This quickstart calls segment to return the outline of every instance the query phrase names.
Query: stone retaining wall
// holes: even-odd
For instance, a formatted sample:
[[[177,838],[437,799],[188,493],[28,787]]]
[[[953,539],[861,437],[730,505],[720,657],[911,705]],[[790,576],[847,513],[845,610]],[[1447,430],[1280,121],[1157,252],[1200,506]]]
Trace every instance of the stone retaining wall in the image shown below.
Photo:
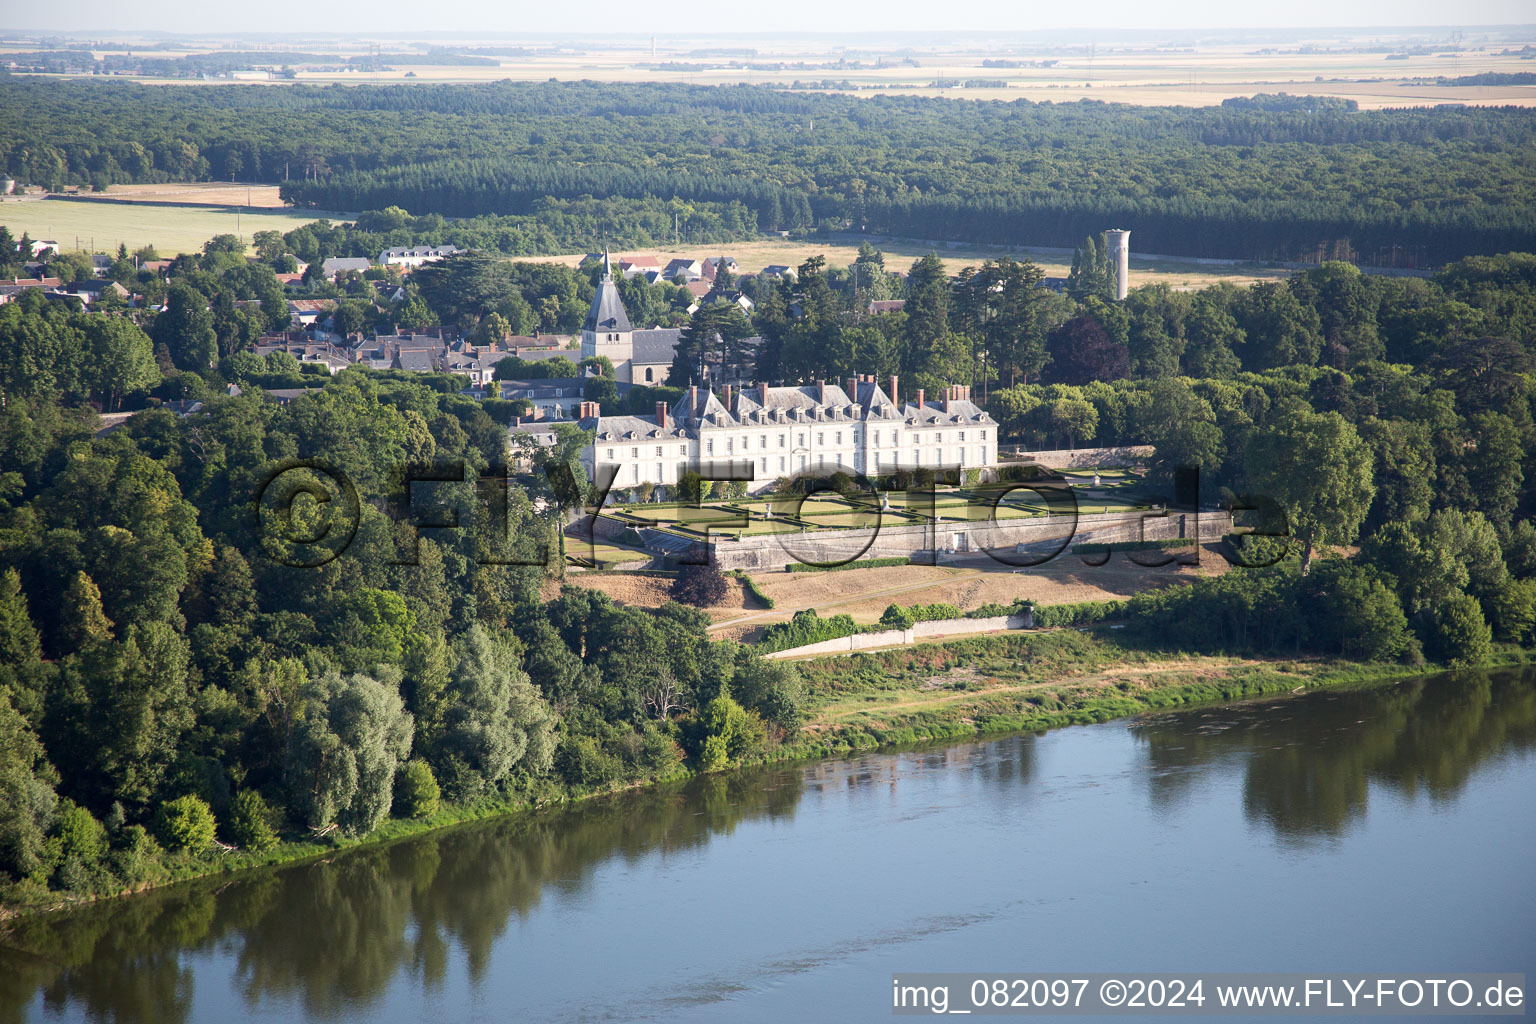
[[[976,522],[945,521],[866,529],[826,530],[713,539],[713,560],[722,571],[741,569],[752,571],[781,569],[794,562],[824,565],[866,559],[904,557],[935,564],[942,555],[981,555],[990,552],[1000,571],[1037,564],[1046,556],[1069,557],[1072,546],[1083,543],[1115,543],[1192,538],[1200,543],[1213,542],[1232,530],[1231,514],[1221,511],[1155,513],[1138,511]]]

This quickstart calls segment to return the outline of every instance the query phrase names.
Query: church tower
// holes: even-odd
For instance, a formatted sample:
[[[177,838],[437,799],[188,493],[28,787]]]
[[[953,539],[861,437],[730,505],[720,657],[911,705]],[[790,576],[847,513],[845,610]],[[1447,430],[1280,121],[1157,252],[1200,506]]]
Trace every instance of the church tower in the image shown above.
[[[605,249],[603,256],[603,274],[582,329],[581,355],[583,359],[604,355],[613,363],[618,381],[630,381],[633,350],[633,328],[625,310],[612,275],[609,255]]]

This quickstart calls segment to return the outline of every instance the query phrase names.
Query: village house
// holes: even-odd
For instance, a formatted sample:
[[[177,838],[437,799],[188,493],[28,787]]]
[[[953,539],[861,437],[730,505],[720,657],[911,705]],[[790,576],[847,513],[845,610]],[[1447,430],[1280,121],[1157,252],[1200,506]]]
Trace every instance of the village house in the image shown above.
[[[361,273],[366,271],[372,267],[372,261],[366,257],[328,257],[322,265],[322,272],[327,280],[334,281],[339,274],[351,271]]]
[[[704,280],[704,271],[700,261],[684,258],[677,258],[670,261],[663,270],[663,277],[670,282],[675,282],[680,278],[684,283]]]
[[[320,321],[328,319],[336,304],[334,299],[296,299],[287,301],[291,321],[296,327],[307,328],[316,326]]]
[[[346,351],[327,343],[314,343],[304,340],[304,335],[300,333],[295,339],[286,335],[277,337],[265,336],[258,340],[254,353],[261,357],[280,352],[290,355],[301,364],[323,366],[330,375],[335,375],[354,361]]]
[[[413,268],[452,256],[460,251],[455,245],[446,244],[439,246],[414,246],[387,248],[381,251],[378,263],[384,266],[397,266]]]
[[[626,279],[642,273],[660,273],[662,266],[660,261],[656,256],[633,256],[622,259],[619,263],[620,272]],[[604,252],[601,256],[606,262],[608,256]]]
[[[500,382],[500,397],[505,400],[524,400],[530,404],[531,412],[523,416],[523,420],[576,420],[580,414],[586,383],[591,378],[583,377],[517,380],[504,380]],[[632,385],[619,382],[616,386],[621,401],[631,389]]]
[[[739,273],[737,261],[732,257],[724,256],[722,257],[708,257],[702,261],[703,280],[712,284],[722,268],[732,275]]]
[[[17,277],[10,282],[0,283],[0,304],[12,301],[29,289],[39,289],[45,292],[56,292],[63,286],[60,278],[21,278]]]
[[[112,295],[124,301],[129,300],[130,292],[117,282],[105,279],[93,278],[92,279],[76,281],[64,286],[64,291],[79,298],[83,304],[90,305],[98,301],[105,295]]]

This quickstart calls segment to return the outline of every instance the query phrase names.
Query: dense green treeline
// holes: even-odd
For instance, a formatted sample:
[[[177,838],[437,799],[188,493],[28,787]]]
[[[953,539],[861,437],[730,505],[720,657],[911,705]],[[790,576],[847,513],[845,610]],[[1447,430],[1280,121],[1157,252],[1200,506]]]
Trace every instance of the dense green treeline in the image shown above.
[[[51,891],[96,895],[192,871],[220,844],[258,852],[281,840],[367,835],[389,817],[430,817],[440,802],[530,801],[737,763],[794,731],[803,699],[794,670],[757,663],[737,645],[706,640],[704,613],[674,604],[655,612],[622,608],[587,590],[544,593],[561,568],[558,509],[581,496],[546,464],[566,466],[583,435],[572,431],[554,451],[509,453],[507,431],[449,375],[303,374],[290,357],[259,359],[248,348],[268,324],[259,295],[275,282],[270,269],[213,240],[202,255],[173,263],[160,310],[128,307],[85,313],[32,291],[0,308],[0,467],[0,900],[31,903]],[[490,311],[533,300],[558,319],[559,302],[591,280],[564,268],[497,262],[476,287]],[[147,398],[203,400],[192,417],[150,407],[105,433],[87,401],[143,408]],[[449,472],[427,497],[404,481],[410,466]],[[265,399],[259,387],[309,384],[311,393],[283,407]],[[351,538],[337,558],[312,557],[325,537]],[[361,278],[373,299],[342,298],[380,317],[390,310]],[[416,532],[408,522],[437,523],[450,510],[460,528]],[[427,279],[423,292],[436,303],[453,294]],[[505,490],[510,454],[522,460]]]
[[[627,198],[743,205],[765,230],[829,226],[915,237],[1062,246],[1113,223],[1137,232],[1147,250],[1235,258],[1289,259],[1352,251],[1368,262],[1391,258],[1394,245],[1434,264],[1474,253],[1536,247],[1531,168],[1522,156],[1534,140],[1524,111],[1456,108],[1372,111],[1224,106],[1206,109],[958,101],[899,96],[794,95],[757,87],[613,86],[590,83],[171,89],[105,82],[51,82],[13,78],[0,82],[0,164],[20,180],[46,184],[206,179],[284,182],[291,201],[323,209],[402,208],[450,216],[531,214],[544,199]]]

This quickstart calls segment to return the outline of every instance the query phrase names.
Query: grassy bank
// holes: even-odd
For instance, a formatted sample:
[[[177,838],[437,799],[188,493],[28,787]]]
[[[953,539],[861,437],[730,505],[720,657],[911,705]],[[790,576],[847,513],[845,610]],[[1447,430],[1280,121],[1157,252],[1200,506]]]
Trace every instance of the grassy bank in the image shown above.
[[[1062,630],[987,636],[798,662],[809,686],[811,715],[797,738],[769,749],[755,764],[815,759],[914,743],[969,740],[983,736],[1100,722],[1155,710],[1328,687],[1373,685],[1433,672],[1437,667],[1306,659],[1272,660],[1189,654],[1123,645],[1108,631]],[[553,785],[519,800],[487,800],[443,807],[421,819],[392,819],[364,837],[347,837],[336,832],[324,839],[284,842],[262,853],[235,850],[166,856],[141,883],[121,893],[93,897],[35,891],[0,905],[0,920],[65,909],[180,882],[327,857],[352,848],[388,844],[450,826],[602,796],[615,791],[572,792]],[[1536,652],[1501,648],[1491,665],[1511,665],[1531,661]]]
[[[1264,659],[1186,653],[1120,644],[1109,629],[1092,631],[1062,630],[997,635],[797,662],[811,690],[813,713],[798,739],[779,752],[787,758],[823,757],[910,743],[955,740],[1097,722],[1176,707],[1324,688],[1378,684],[1438,671],[1439,667],[1310,658]],[[1536,652],[1501,647],[1489,667],[1530,662]]]

